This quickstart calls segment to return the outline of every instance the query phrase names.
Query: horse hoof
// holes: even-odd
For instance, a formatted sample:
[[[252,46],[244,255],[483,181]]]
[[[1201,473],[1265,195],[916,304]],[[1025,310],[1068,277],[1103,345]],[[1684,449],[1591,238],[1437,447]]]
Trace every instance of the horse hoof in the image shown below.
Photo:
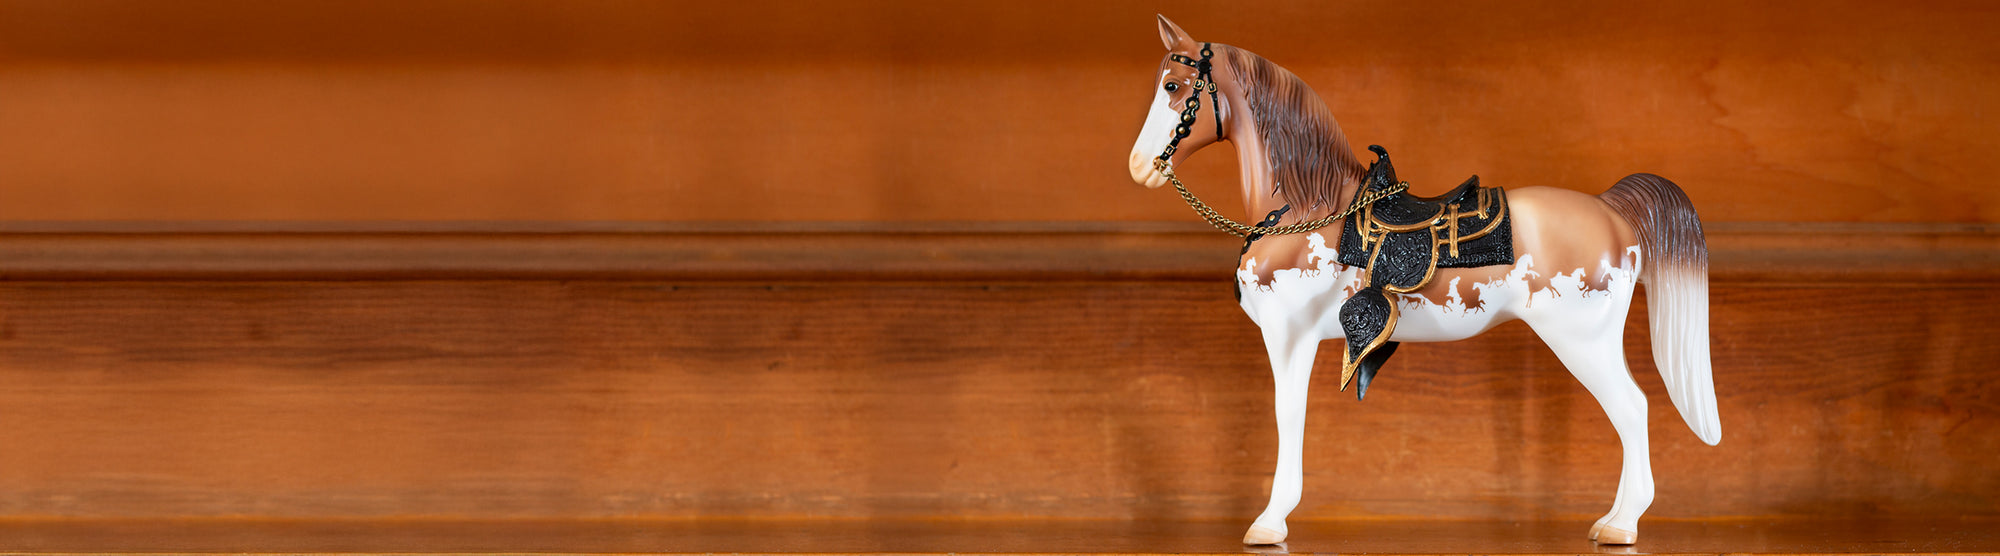
[[[1267,528],[1253,525],[1246,533],[1243,539],[1244,545],[1274,545],[1284,541],[1286,537],[1286,533],[1277,531]]]
[[[1594,540],[1599,545],[1631,545],[1636,543],[1637,533],[1612,526],[1606,525],[1596,533]]]
[[[1589,539],[1593,541],[1598,540],[1605,527],[1604,523],[1601,522],[1595,523],[1589,532]]]

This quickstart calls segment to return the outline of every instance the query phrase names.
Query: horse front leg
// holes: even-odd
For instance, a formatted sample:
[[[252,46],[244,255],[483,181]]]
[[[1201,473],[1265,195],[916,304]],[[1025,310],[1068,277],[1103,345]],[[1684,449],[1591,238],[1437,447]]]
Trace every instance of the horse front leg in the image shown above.
[[[1303,330],[1274,330],[1266,328],[1265,340],[1272,367],[1275,390],[1275,411],[1278,428],[1279,449],[1268,505],[1246,533],[1243,542],[1249,545],[1275,544],[1286,540],[1288,530],[1285,521],[1300,501],[1302,490],[1302,452],[1309,383],[1318,341]]]

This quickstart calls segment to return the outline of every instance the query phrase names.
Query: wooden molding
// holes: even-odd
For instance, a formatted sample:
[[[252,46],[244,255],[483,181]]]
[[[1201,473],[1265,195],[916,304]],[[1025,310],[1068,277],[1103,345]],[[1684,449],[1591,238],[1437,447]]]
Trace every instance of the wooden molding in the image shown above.
[[[57,223],[17,222],[0,224],[0,280],[354,280],[411,279],[606,279],[713,281],[868,281],[1227,280],[1241,241],[1192,223],[661,223]],[[1716,223],[1708,227],[1714,282],[1731,284],[1938,285],[2000,283],[2000,226],[1985,224]]]
[[[765,553],[840,556],[868,554],[1095,554],[1127,556],[1278,554],[1298,553],[1485,554],[1500,546],[1517,555],[1566,555],[1592,548],[1598,553],[1623,553],[1623,548],[1593,547],[1572,532],[1590,523],[1547,519],[1487,520],[1410,519],[1298,520],[1290,525],[1291,538],[1284,547],[1246,547],[1236,543],[1242,525],[1232,520],[1141,519],[1137,520],[1000,520],[871,518],[854,520],[798,519],[762,520],[702,519],[644,520],[314,519],[310,520],[146,519],[118,520],[23,520],[0,522],[0,527],[24,554],[162,553],[191,555],[219,553],[341,555],[428,553],[475,554],[515,551],[565,555]],[[2000,524],[1991,518],[1945,519],[1898,516],[1874,518],[1663,520],[1646,522],[1641,546],[1647,553],[1777,555],[1951,553],[1971,556],[2000,553]]]

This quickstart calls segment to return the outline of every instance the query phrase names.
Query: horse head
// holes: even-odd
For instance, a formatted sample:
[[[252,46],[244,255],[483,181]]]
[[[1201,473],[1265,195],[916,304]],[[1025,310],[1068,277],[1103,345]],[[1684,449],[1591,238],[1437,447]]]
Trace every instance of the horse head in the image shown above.
[[[1158,16],[1160,38],[1168,52],[1161,60],[1154,87],[1155,96],[1148,115],[1129,156],[1129,170],[1134,181],[1152,189],[1166,184],[1166,179],[1156,165],[1159,159],[1172,166],[1201,148],[1226,138],[1224,121],[1228,114],[1225,102],[1218,94],[1217,75],[1225,71],[1226,61],[1216,54],[1219,46],[1195,41],[1183,30],[1163,16]]]

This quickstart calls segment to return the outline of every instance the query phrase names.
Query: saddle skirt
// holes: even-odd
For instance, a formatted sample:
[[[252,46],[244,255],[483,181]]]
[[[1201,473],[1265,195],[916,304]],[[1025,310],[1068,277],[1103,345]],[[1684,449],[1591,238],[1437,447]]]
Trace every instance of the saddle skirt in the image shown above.
[[[1413,292],[1429,285],[1438,268],[1464,268],[1514,264],[1510,215],[1504,190],[1479,186],[1476,175],[1444,195],[1425,199],[1402,191],[1374,202],[1347,219],[1343,226],[1338,248],[1339,263],[1366,269],[1367,286],[1344,302],[1339,313],[1348,346],[1343,355],[1342,390],[1358,377],[1357,398],[1363,398],[1377,371],[1395,350],[1398,342],[1389,341],[1401,311],[1390,295]],[[1386,149],[1374,144],[1369,147],[1379,158],[1371,164],[1356,199],[1367,193],[1385,190],[1398,183]]]

